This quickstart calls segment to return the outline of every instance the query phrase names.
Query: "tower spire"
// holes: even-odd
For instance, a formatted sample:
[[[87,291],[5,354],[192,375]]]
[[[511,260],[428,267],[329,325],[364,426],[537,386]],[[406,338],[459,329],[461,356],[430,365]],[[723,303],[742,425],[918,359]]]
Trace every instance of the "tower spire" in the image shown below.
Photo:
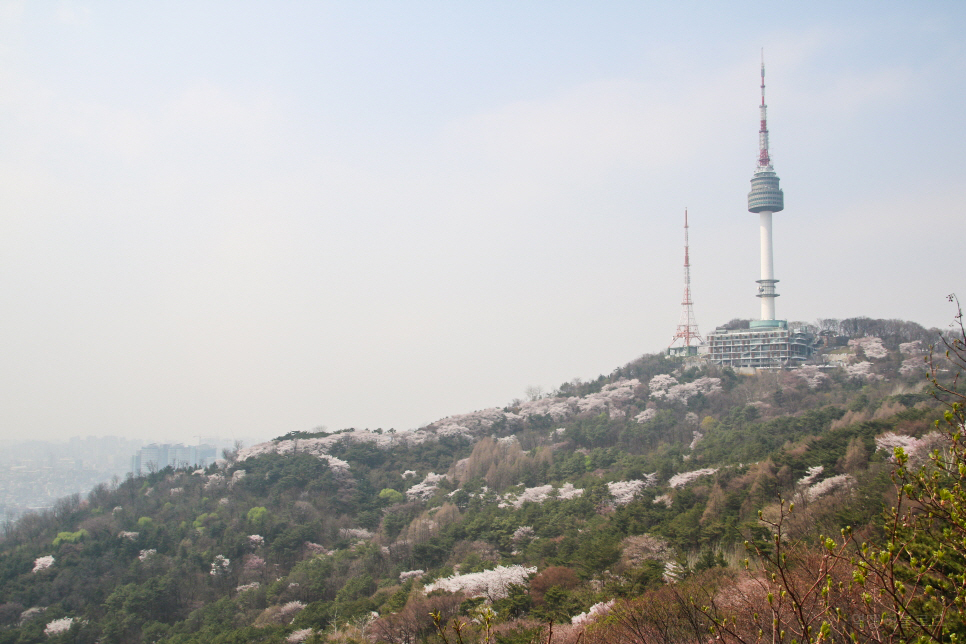
[[[669,349],[669,353],[685,355],[696,355],[697,347],[703,343],[694,315],[690,289],[690,274],[688,224],[688,212],[685,208],[684,233],[684,295],[682,303],[682,315]]]
[[[765,68],[762,48],[761,71],[761,94],[760,117],[759,144],[759,153],[758,168],[766,168],[771,165],[769,150],[769,144],[767,124],[767,106],[765,100]]]

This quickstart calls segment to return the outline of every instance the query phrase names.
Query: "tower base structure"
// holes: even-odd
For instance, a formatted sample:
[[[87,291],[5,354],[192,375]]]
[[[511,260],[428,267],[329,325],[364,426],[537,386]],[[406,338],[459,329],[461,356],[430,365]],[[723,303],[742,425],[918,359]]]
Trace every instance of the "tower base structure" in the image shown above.
[[[708,337],[708,362],[737,369],[780,369],[800,365],[812,355],[815,339],[813,335],[802,329],[790,329],[786,320],[772,320],[750,320],[749,328],[733,329],[718,327]]]
[[[669,347],[666,352],[669,357],[681,357],[706,356],[708,352],[708,347],[704,344],[699,345],[678,345]]]

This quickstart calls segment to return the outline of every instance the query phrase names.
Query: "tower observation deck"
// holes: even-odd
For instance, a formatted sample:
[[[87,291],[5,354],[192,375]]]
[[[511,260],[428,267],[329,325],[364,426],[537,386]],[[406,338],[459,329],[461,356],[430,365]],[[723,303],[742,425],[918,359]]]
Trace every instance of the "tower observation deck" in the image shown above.
[[[761,279],[757,280],[759,286],[757,295],[761,300],[761,318],[763,322],[775,320],[775,300],[778,296],[775,286],[778,280],[774,276],[772,236],[772,214],[783,210],[784,206],[783,192],[779,186],[779,178],[772,165],[769,150],[769,135],[767,127],[767,106],[765,102],[765,67],[762,59],[761,70],[761,99],[760,110],[759,155],[756,169],[751,180],[751,190],[748,195],[748,211],[759,215],[761,246]]]

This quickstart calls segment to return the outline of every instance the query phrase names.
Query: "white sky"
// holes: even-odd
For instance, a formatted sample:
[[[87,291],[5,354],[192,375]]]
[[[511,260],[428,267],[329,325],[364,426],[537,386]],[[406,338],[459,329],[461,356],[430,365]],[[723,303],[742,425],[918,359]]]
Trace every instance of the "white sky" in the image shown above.
[[[591,2],[232,2],[0,2],[0,432],[3,438],[58,438],[80,434],[186,439],[196,435],[273,436],[318,425],[408,429],[447,415],[507,403],[533,384],[549,389],[575,377],[587,379],[668,345],[680,315],[683,209],[690,211],[693,297],[702,332],[735,317],[757,317],[758,231],[745,202],[757,151],[759,48],[765,47],[772,154],[786,196],[786,210],[775,216],[775,260],[780,318],[893,317],[944,327],[954,315],[946,294],[966,295],[961,245],[966,233],[966,44],[966,5],[961,2],[695,3]]]

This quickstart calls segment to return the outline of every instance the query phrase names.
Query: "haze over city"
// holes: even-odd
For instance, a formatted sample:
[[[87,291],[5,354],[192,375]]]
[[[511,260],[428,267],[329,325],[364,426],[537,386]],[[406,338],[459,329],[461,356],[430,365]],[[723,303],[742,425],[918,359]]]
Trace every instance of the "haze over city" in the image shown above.
[[[0,428],[5,439],[106,435],[187,441],[198,435],[270,437],[319,426],[411,429],[446,415],[506,404],[533,384],[548,390],[571,378],[589,378],[669,344],[680,314],[683,212],[689,208],[693,306],[702,332],[736,317],[757,316],[758,218],[746,211],[749,182],[757,158],[760,55],[765,49],[772,156],[786,199],[773,227],[780,319],[863,316],[904,319],[944,328],[955,314],[945,295],[966,292],[959,241],[966,235],[966,128],[962,117],[966,95],[966,7],[961,3],[813,3],[806,5],[607,3],[233,3],[0,2],[0,330]]]

